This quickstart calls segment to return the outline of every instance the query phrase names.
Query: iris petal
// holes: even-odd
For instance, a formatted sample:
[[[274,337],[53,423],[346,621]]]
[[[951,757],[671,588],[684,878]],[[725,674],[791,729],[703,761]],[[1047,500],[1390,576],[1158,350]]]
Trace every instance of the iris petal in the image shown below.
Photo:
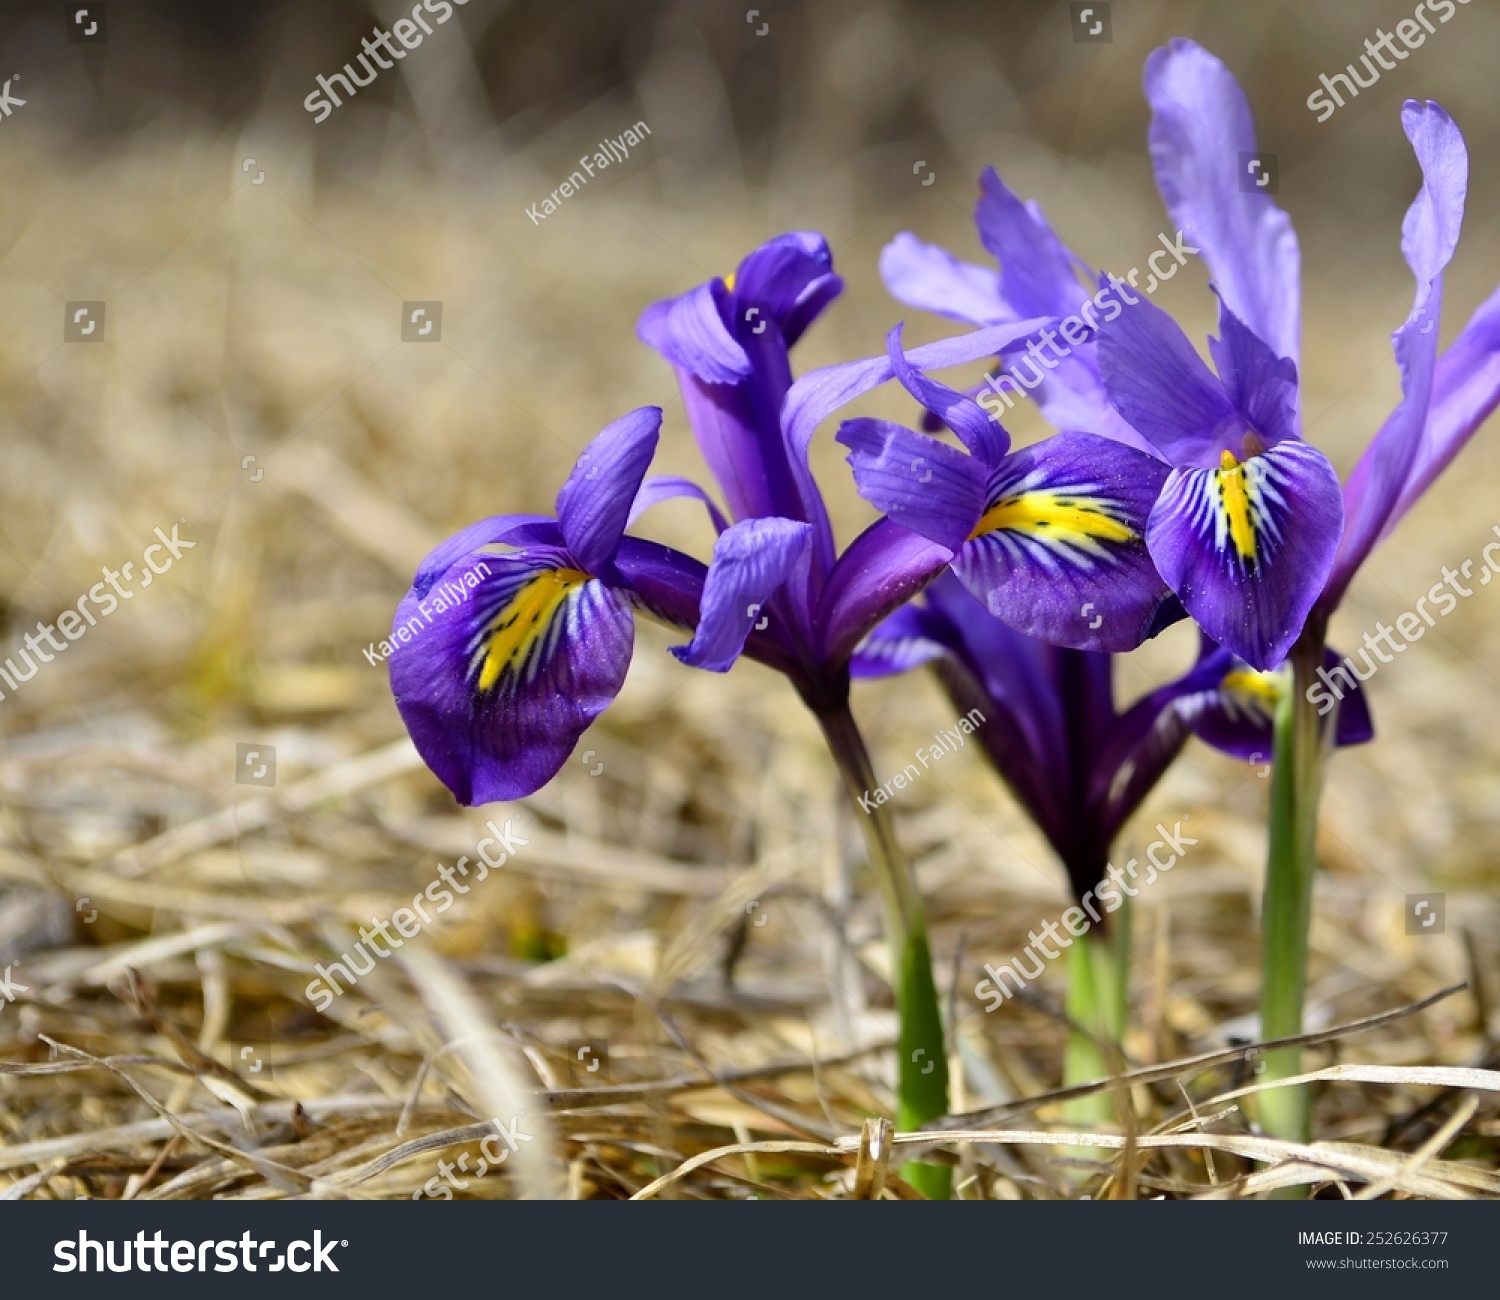
[[[1153,112],[1149,140],[1158,188],[1175,224],[1202,253],[1225,303],[1278,356],[1298,360],[1300,260],[1297,239],[1289,218],[1262,189],[1247,193],[1241,186],[1242,168],[1248,168],[1256,151],[1254,127],[1246,97],[1225,65],[1192,41],[1177,39],[1147,58],[1144,87]]]
[[[1098,350],[1099,370],[1109,398],[1125,419],[1173,464],[1208,466],[1216,463],[1228,430],[1235,438],[1241,422],[1219,379],[1209,370],[1180,326],[1164,311],[1144,299],[1100,326]]]
[[[1209,344],[1219,375],[1234,408],[1246,418],[1262,444],[1268,447],[1296,434],[1297,368],[1289,359],[1276,357],[1267,344],[1256,336],[1226,305],[1221,303],[1219,339],[1210,338]]]
[[[724,323],[720,306],[729,296],[722,282],[705,283],[676,297],[656,302],[643,312],[637,324],[637,336],[675,364],[707,384],[733,383],[751,374],[751,361]]]
[[[413,580],[413,590],[418,597],[424,597],[430,589],[455,563],[480,551],[481,546],[496,545],[560,547],[564,544],[562,534],[555,520],[544,515],[504,515],[490,517],[468,526],[433,549],[420,564]]]
[[[860,643],[851,661],[851,674],[857,678],[877,678],[901,674],[942,658],[950,649],[939,637],[931,612],[924,606],[913,603],[903,606],[878,624]]]
[[[887,335],[887,353],[898,381],[930,413],[953,430],[969,451],[987,466],[994,466],[1009,449],[1009,434],[981,408],[974,399],[924,375],[910,364],[901,346],[902,324],[897,324]]]
[[[413,628],[413,635],[388,658],[396,704],[421,756],[462,805],[523,797],[540,788],[563,766],[581,734],[618,693],[630,661],[634,629],[627,597],[575,568],[557,552],[530,552],[496,557],[465,557],[448,572],[488,570],[462,600],[436,611],[434,601],[409,593],[397,611],[396,626]]]
[[[879,519],[857,537],[841,555],[819,597],[815,615],[822,661],[835,669],[843,666],[870,629],[923,588],[952,559],[952,551],[912,532],[890,519]]]
[[[985,468],[974,458],[949,445],[890,422],[863,418],[843,422],[836,440],[850,449],[849,460],[860,496],[894,521],[949,550],[957,550],[967,538],[982,511],[987,474]]]
[[[785,434],[788,456],[805,470],[811,441],[817,426],[837,409],[895,377],[889,355],[884,355],[828,366],[802,376],[791,386],[781,410],[781,422]],[[1036,333],[1050,321],[1038,318],[985,328],[911,349],[905,354],[908,362],[918,370],[938,370],[993,356]]]
[[[752,304],[776,323],[788,348],[842,288],[842,281],[832,270],[832,255],[823,236],[815,232],[799,231],[776,236],[747,255],[738,265],[732,283],[738,311],[745,312]]]
[[[774,613],[766,608],[808,551],[812,529],[805,523],[775,517],[747,520],[734,525],[718,538],[705,582],[697,629],[690,645],[671,651],[684,663],[711,671],[727,671],[739,656],[751,631],[768,622]]]
[[[1293,438],[1241,464],[1228,457],[1218,470],[1173,470],[1150,517],[1146,538],[1158,571],[1206,633],[1258,669],[1271,669],[1281,662],[1298,634],[1329,573],[1342,525],[1342,499],[1337,477],[1323,453]]]
[[[901,232],[882,251],[878,268],[889,294],[904,304],[979,326],[998,323],[1012,316],[1000,290],[1000,276],[993,269],[961,261],[941,247],[924,242],[908,232]]]
[[[642,407],[611,423],[590,441],[556,498],[558,520],[572,556],[590,573],[599,572],[611,557],[623,533],[634,500],[657,446],[662,413],[658,407]]]
[[[1324,603],[1329,609],[1337,604],[1353,575],[1379,539],[1411,500],[1409,488],[1425,470],[1424,443],[1436,392],[1438,327],[1442,300],[1442,272],[1456,245],[1467,191],[1468,161],[1462,134],[1439,105],[1406,102],[1402,122],[1422,168],[1424,183],[1403,221],[1402,251],[1417,281],[1412,311],[1392,339],[1401,379],[1403,397],[1354,468],[1344,493],[1348,524]]]
[[[717,534],[728,529],[729,523],[711,496],[697,484],[685,478],[676,476],[655,476],[642,484],[631,506],[627,526],[632,525],[648,510],[667,500],[684,497],[695,499],[704,504]]]
[[[1267,763],[1273,751],[1273,725],[1276,705],[1288,682],[1286,673],[1257,672],[1222,651],[1213,661],[1220,671],[1195,692],[1184,696],[1177,707],[1195,735],[1218,750],[1248,762]],[[1366,697],[1357,680],[1345,670],[1342,677],[1336,676],[1340,658],[1334,649],[1324,649],[1324,668],[1330,679],[1336,681],[1342,693],[1334,741],[1339,747],[1369,742],[1375,732]]]
[[[1168,470],[1160,462],[1132,449],[1089,434],[1063,434],[1010,455],[989,481],[983,513],[953,563],[954,573],[994,616],[1016,630],[1055,644],[1081,649],[1119,651],[1133,649],[1159,630],[1171,597],[1152,564],[1145,542],[1146,521]]]
[[[980,195],[974,215],[981,241],[1001,267],[1001,292],[1013,318],[1046,315],[1065,316],[1076,312],[1089,295],[1078,278],[1079,260],[1068,250],[1046,220],[1038,204],[1021,200],[1009,190],[992,167],[986,167],[980,178]]]
[[[1388,534],[1438,475],[1443,471],[1500,402],[1500,290],[1496,291],[1477,309],[1453,343],[1437,360],[1428,419],[1400,498],[1381,532],[1382,537]]]

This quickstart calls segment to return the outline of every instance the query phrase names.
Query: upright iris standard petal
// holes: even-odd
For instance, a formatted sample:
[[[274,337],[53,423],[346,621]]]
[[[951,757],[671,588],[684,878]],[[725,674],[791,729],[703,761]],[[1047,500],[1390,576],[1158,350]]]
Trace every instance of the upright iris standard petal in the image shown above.
[[[1015,317],[1001,292],[999,273],[990,268],[963,262],[937,245],[926,243],[908,232],[901,232],[882,250],[879,267],[882,280],[892,296],[902,303],[978,326],[996,324]]]
[[[786,346],[790,348],[826,305],[842,290],[842,279],[833,272],[831,252],[824,238],[815,232],[798,231],[775,237],[744,257],[734,275],[733,291],[742,312],[753,306],[768,314],[778,327]]]
[[[462,805],[518,798],[537,790],[561,768],[580,735],[617,695],[628,668],[634,638],[629,600],[576,567],[563,552],[536,551],[483,559],[488,571],[462,604],[433,621],[389,660],[392,688],[400,714],[421,756]],[[413,591],[403,600],[396,617],[399,626],[421,616],[420,599]],[[449,572],[474,571],[474,557],[463,557]]]
[[[1221,303],[1219,338],[1209,338],[1209,347],[1230,405],[1241,414],[1261,445],[1269,447],[1297,434],[1297,368],[1291,360],[1279,357],[1235,315],[1226,304]]]
[[[1037,203],[1020,201],[1005,185],[992,167],[986,167],[980,177],[980,197],[974,213],[980,240],[1001,266],[1002,291],[1013,318],[1049,315],[1063,317],[1076,312],[1089,295],[1080,282],[1077,269],[1082,265],[1052,230]]]
[[[1335,606],[1355,571],[1368,555],[1398,509],[1417,461],[1433,400],[1443,270],[1454,252],[1461,224],[1468,177],[1467,151],[1460,132],[1439,105],[1409,102],[1403,108],[1403,124],[1423,170],[1424,182],[1403,223],[1402,251],[1415,276],[1416,290],[1411,313],[1392,338],[1402,382],[1402,399],[1357,463],[1345,491],[1348,522],[1324,604]]]
[[[663,412],[657,407],[642,407],[611,423],[590,442],[557,496],[558,520],[572,557],[589,573],[599,572],[613,554],[624,531],[633,503],[655,451]]]
[[[1432,405],[1399,499],[1380,534],[1386,537],[1500,403],[1500,289],[1496,290],[1475,312],[1457,338],[1437,360],[1432,388]]]
[[[996,417],[1026,391],[1048,421],[1058,430],[1093,432],[1148,451],[1149,445],[1110,405],[1100,381],[1093,340],[1098,309],[1118,314],[1122,306],[1105,298],[1113,291],[1103,278],[1093,305],[1075,273],[1083,266],[1056,235],[1035,203],[1022,203],[990,168],[983,174],[975,217],[982,241],[1002,265],[1002,273],[959,261],[946,251],[902,231],[881,253],[881,275],[890,294],[903,303],[984,327],[1028,317],[1056,316],[1064,328],[1064,343],[1049,355],[1037,354],[997,368],[988,383],[973,390]],[[936,429],[929,417],[923,428]],[[1036,382],[1026,378],[1025,366]]]
[[[1301,631],[1307,614],[1323,589],[1337,547],[1342,524],[1342,498],[1336,473],[1321,452],[1301,440],[1291,439],[1242,463],[1226,450],[1219,469],[1173,469],[1150,516],[1146,539],[1158,571],[1206,633],[1260,670],[1279,665]]]
[[[713,671],[728,671],[740,654],[752,630],[778,613],[769,608],[777,593],[806,555],[812,529],[804,522],[776,518],[746,519],[732,526],[717,540],[705,583],[696,635],[688,646],[673,648],[673,652],[683,663]]]
[[[987,481],[983,511],[953,563],[954,573],[994,616],[1021,632],[1060,645],[1103,651],[1133,650],[1179,614],[1146,549],[1146,522],[1168,470],[1143,453],[1089,434],[1061,434],[1006,457]]]
[[[812,232],[796,232],[774,238],[744,257],[733,275],[647,309],[638,323],[638,335],[675,364],[694,436],[735,520],[775,516],[807,522],[813,527],[810,574],[819,579],[833,563],[834,543],[824,504],[804,456],[792,455],[780,421],[781,408],[792,379],[788,348],[842,287],[825,240]]]
[[[1267,175],[1267,164],[1256,172],[1257,148],[1249,106],[1233,76],[1219,60],[1191,41],[1177,39],[1147,58],[1144,89],[1153,111],[1149,140],[1158,187],[1174,223],[1200,248],[1226,305],[1279,357],[1298,359],[1300,262],[1297,240],[1288,217],[1261,188],[1247,189],[1241,181]]]
[[[1100,327],[1098,351],[1100,373],[1110,399],[1118,411],[1173,464],[1205,467],[1217,464],[1223,448],[1238,447],[1246,424],[1224,391],[1224,386],[1205,364],[1179,325],[1165,312],[1144,300]]]

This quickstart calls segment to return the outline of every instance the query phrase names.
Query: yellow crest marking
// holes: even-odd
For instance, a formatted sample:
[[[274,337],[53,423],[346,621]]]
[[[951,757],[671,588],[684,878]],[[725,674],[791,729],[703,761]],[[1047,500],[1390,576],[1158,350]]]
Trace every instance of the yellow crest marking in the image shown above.
[[[1221,686],[1224,691],[1244,697],[1256,707],[1269,714],[1273,715],[1281,693],[1280,679],[1276,674],[1260,672],[1249,668],[1236,668],[1227,673],[1222,680]]]
[[[1228,525],[1229,537],[1242,560],[1254,562],[1257,554],[1257,538],[1252,516],[1252,504],[1245,474],[1245,468],[1232,452],[1226,450],[1221,453],[1221,465],[1215,476],[1219,500],[1219,507]]]
[[[1053,491],[1033,491],[1003,498],[985,512],[969,536],[969,540],[1000,530],[1012,530],[1086,549],[1093,543],[1104,542],[1125,543],[1135,540],[1138,534],[1094,500]]]
[[[736,272],[732,271],[723,278],[726,287],[730,292],[734,291],[736,279]]]
[[[509,668],[519,668],[572,592],[590,580],[588,575],[575,569],[564,568],[541,572],[525,583],[492,621],[488,630],[488,642],[477,685],[480,692],[489,691]]]

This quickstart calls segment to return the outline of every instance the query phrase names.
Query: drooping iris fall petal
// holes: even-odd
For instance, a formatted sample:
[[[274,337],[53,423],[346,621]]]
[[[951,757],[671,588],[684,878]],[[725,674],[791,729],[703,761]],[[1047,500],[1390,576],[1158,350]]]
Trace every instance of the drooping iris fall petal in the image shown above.
[[[448,572],[472,571],[480,563],[490,570],[461,606],[437,617],[388,660],[396,704],[420,754],[461,804],[474,804],[519,797],[537,790],[562,767],[580,735],[616,696],[628,669],[634,637],[628,598],[573,566],[566,554],[465,557]],[[410,592],[396,612],[397,627],[423,619],[420,598]]]
[[[558,521],[536,516],[498,517],[472,525],[429,554],[396,614],[388,664],[395,703],[421,756],[462,804],[518,798],[535,791],[560,769],[582,733],[617,695],[631,660],[635,608],[692,627],[703,587],[702,565],[656,544],[623,537],[623,528],[656,445],[661,416],[658,408],[641,408],[616,421],[590,442],[558,496]]]
[[[986,483],[983,511],[953,563],[954,572],[972,593],[984,600],[990,613],[1020,632],[1057,644],[1095,651],[1122,651],[1134,648],[1182,615],[1147,553],[1145,524],[1167,472],[1163,465],[1138,451],[1090,434],[1060,434],[1007,456]]]
[[[1132,649],[1180,614],[1152,564],[1145,543],[1146,521],[1167,472],[1156,458],[1088,434],[1063,434],[1009,455],[1003,429],[990,433],[976,426],[991,423],[974,401],[919,373],[901,351],[899,329],[888,340],[893,372],[927,410],[942,414],[969,447],[970,455],[885,420],[846,420],[837,439],[847,446],[860,495],[896,522],[954,552],[953,572],[996,616],[1023,633],[1075,647],[1102,650]]]
[[[1220,469],[1173,469],[1150,516],[1146,539],[1158,571],[1202,629],[1261,670],[1279,665],[1300,633],[1308,613],[1320,595],[1338,545],[1342,522],[1342,497],[1338,479],[1326,457],[1306,443],[1293,438],[1241,463],[1226,451]]]

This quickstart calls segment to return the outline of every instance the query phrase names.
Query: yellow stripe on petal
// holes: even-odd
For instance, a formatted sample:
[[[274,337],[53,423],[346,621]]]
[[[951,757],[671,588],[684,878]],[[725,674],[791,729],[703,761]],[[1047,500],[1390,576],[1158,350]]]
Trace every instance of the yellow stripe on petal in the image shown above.
[[[1086,550],[1098,549],[1101,542],[1121,544],[1136,540],[1138,534],[1120,518],[1113,503],[1062,491],[1039,490],[1005,497],[987,509],[969,536],[969,540],[1002,530],[1024,533],[1044,541]]]
[[[1247,465],[1241,464],[1229,450],[1221,452],[1221,466],[1215,476],[1220,511],[1227,528],[1228,537],[1240,558],[1247,563],[1254,563],[1257,556],[1257,537],[1254,519],[1254,486],[1251,482]]]
[[[1223,679],[1221,685],[1223,690],[1244,700],[1267,714],[1274,714],[1282,689],[1281,679],[1278,674],[1259,671],[1246,667],[1233,669]]]
[[[590,580],[587,574],[569,567],[541,572],[526,582],[491,622],[486,634],[484,656],[477,683],[480,692],[491,690],[508,670],[519,670],[533,651],[572,592]]]

